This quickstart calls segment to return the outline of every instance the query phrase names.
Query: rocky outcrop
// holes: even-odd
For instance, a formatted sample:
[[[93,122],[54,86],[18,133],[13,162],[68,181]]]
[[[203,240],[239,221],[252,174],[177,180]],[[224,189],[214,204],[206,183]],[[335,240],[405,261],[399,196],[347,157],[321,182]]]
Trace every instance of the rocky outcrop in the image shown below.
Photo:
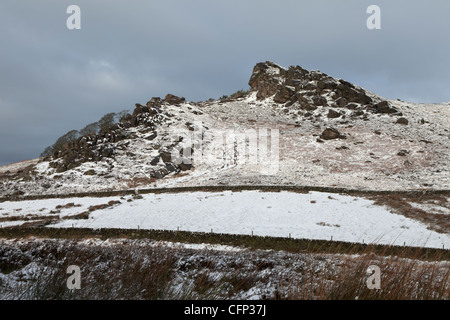
[[[338,108],[344,108],[352,110],[359,109],[355,116],[364,116],[364,111],[376,113],[399,115],[398,111],[386,101],[374,97],[365,90],[341,79],[336,79],[326,74],[319,71],[309,71],[298,66],[292,66],[287,69],[280,66],[272,62],[267,61],[256,64],[248,84],[251,92],[256,92],[256,99],[261,100],[272,97],[275,103],[282,104],[310,111],[315,109],[320,106]],[[335,111],[330,111],[329,118],[339,117]]]
[[[167,94],[164,100],[169,104],[176,105],[180,104],[185,103],[185,98],[183,97],[179,97],[171,94]]]
[[[343,122],[346,116],[368,120],[368,113],[375,113],[401,116],[401,114],[388,102],[371,95],[365,90],[341,79],[336,79],[319,71],[309,71],[299,66],[292,66],[286,69],[272,62],[262,62],[255,65],[249,81],[250,92],[240,90],[229,99],[238,99],[255,92],[258,100],[272,98],[275,103],[283,106],[284,113],[288,113],[292,109],[298,109],[296,114],[301,115],[306,119],[316,120],[322,117]],[[141,126],[145,128],[143,139],[155,145],[154,149],[158,151],[158,155],[151,160],[150,164],[155,167],[155,172],[151,175],[156,178],[160,178],[171,172],[190,170],[193,166],[188,161],[184,161],[183,154],[176,155],[176,159],[172,159],[174,145],[168,149],[162,149],[158,145],[158,141],[165,138],[158,135],[158,125],[174,116],[163,111],[163,105],[174,105],[178,106],[186,102],[185,98],[171,94],[167,94],[164,99],[153,97],[144,105],[136,103],[133,112],[122,117],[119,122],[112,125],[108,128],[104,128],[97,134],[83,136],[74,141],[65,144],[51,155],[50,166],[61,172],[72,169],[88,161],[99,161],[105,158],[114,159],[118,148],[126,148],[128,144],[120,142],[134,137],[131,128]],[[322,132],[319,141],[346,138],[337,129],[327,128]],[[192,122],[188,121],[184,123],[188,130],[194,131],[195,127]],[[403,124],[408,124],[407,119],[401,118],[396,123]],[[314,110],[325,108],[326,112],[319,115]],[[350,110],[347,114],[345,109]]]
[[[257,63],[253,69],[253,72],[249,81],[249,84],[251,88],[251,91],[257,91],[257,99],[264,99],[272,96],[278,92],[283,87],[283,83],[282,79],[286,76],[286,70],[283,68],[271,62]]]
[[[145,139],[151,141],[157,137],[157,126],[170,117],[170,115],[162,111],[162,104],[175,105],[185,102],[185,99],[168,93],[165,99],[154,97],[148,101],[145,106],[137,103],[133,112],[122,117],[118,123],[115,123],[108,128],[101,130],[98,134],[86,135],[81,137],[74,141],[65,144],[57,150],[54,150],[49,160],[50,166],[56,169],[56,172],[63,172],[77,167],[83,163],[91,161],[95,162],[107,158],[114,158],[117,148],[124,148],[128,144],[124,143],[119,146],[118,142],[128,139],[132,137],[127,129],[134,127],[141,126],[148,128],[149,132]],[[164,168],[164,172],[160,172],[157,176],[163,176],[170,172]],[[172,166],[177,170],[183,170],[176,166]]]
[[[393,113],[397,113],[398,111],[389,104],[390,103],[386,101],[382,101],[378,103],[374,106],[376,112],[381,113],[386,113],[390,114]]]

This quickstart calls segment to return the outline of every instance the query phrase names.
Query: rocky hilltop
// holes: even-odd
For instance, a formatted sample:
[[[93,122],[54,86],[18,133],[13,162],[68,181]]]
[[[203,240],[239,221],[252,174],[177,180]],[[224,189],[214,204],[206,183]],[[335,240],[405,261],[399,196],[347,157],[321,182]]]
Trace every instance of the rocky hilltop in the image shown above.
[[[280,104],[285,104],[286,107],[296,104],[302,109],[309,111],[315,110],[320,106],[326,106],[336,108],[343,108],[354,110],[361,106],[368,111],[378,113],[384,113],[401,114],[386,101],[380,101],[382,98],[376,97],[365,90],[341,79],[336,79],[326,74],[319,71],[309,71],[304,69],[299,66],[292,66],[286,69],[271,62],[259,63],[254,67],[249,83],[252,92],[256,92],[256,96],[259,101],[273,96],[273,102]],[[333,114],[331,115],[337,117],[337,115]],[[360,111],[360,115],[364,114]]]
[[[14,165],[0,168],[0,196],[31,194],[51,194],[120,189],[194,185],[238,185],[243,184],[335,186],[362,189],[404,189],[449,188],[449,106],[445,104],[426,105],[384,99],[356,85],[318,71],[309,71],[297,66],[285,68],[271,62],[263,62],[255,65],[249,81],[250,89],[215,101],[189,102],[184,98],[169,94],[163,99],[156,96],[144,104],[137,103],[133,112],[122,117],[120,121],[96,134],[86,135],[64,145],[49,156],[27,166]],[[207,154],[218,147],[217,132],[229,132],[230,128],[239,131],[264,129],[279,132],[279,152],[276,172],[269,175],[262,175],[251,164],[234,160],[226,146],[213,161],[201,162],[190,161],[193,154]],[[186,139],[186,134],[193,133],[195,139]]]

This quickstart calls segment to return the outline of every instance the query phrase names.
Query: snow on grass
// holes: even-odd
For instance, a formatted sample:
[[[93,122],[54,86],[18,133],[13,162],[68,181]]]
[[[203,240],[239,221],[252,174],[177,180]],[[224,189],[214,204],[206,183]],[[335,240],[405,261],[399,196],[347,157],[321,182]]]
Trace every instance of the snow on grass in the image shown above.
[[[391,213],[387,208],[373,205],[373,201],[346,195],[316,192],[304,194],[285,192],[263,192],[255,191],[211,193],[201,192],[170,194],[145,194],[142,199],[124,203],[114,207],[92,212],[87,220],[67,220],[57,223],[51,227],[109,228],[179,230],[184,231],[255,235],[330,240],[384,244],[442,248],[450,246],[450,236],[426,229],[426,225],[403,216]],[[104,198],[101,203],[111,200]]]
[[[0,166],[0,174],[5,173],[8,171],[13,172],[17,172],[17,171],[22,169],[22,170],[28,166],[37,164],[40,159],[38,158],[36,159],[25,160],[23,161],[17,162]]]
[[[437,203],[418,203],[411,201],[412,202],[407,202],[414,208],[416,208],[424,211],[428,213],[437,214],[450,215],[450,208],[443,206],[442,206]]]
[[[9,201],[1,203],[0,214],[0,218],[12,218],[30,216],[36,217],[43,216],[47,216],[53,214],[62,218],[68,216],[81,213],[87,210],[91,206],[106,204],[112,200],[119,200],[120,197],[110,197],[106,198],[79,198],[57,199],[32,200],[26,201]],[[3,227],[7,225],[6,223],[2,223]]]

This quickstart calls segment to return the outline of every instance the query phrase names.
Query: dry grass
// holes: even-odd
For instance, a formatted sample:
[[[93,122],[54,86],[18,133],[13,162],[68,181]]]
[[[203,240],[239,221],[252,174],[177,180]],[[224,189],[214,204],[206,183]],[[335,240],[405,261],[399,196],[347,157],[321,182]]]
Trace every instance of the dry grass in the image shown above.
[[[4,245],[0,243],[0,272],[17,278],[27,266],[37,263],[32,279],[17,282],[12,285],[0,284],[0,298],[5,299],[223,299],[241,299],[248,292],[260,292],[262,299],[386,299],[398,300],[449,299],[450,290],[448,261],[439,262],[402,258],[394,256],[384,257],[368,252],[360,255],[298,254],[252,250],[237,252],[223,252],[211,250],[199,250],[172,248],[142,240],[122,240],[116,244],[102,245],[88,245],[77,240],[31,240],[20,243]],[[66,286],[67,276],[66,271],[69,265],[78,265],[81,269],[81,290],[69,290]],[[368,289],[366,283],[368,276],[366,272],[370,265],[378,265],[381,270],[381,289]]]
[[[423,300],[438,299],[449,300],[450,286],[449,280],[450,272],[447,266],[442,266],[438,263],[424,263],[419,260],[402,259],[395,257],[384,259],[369,254],[353,259],[348,259],[342,268],[335,270],[331,267],[322,269],[317,272],[310,268],[300,279],[285,279],[280,286],[279,299],[299,300],[306,300],[386,300]],[[369,289],[367,282],[371,273],[367,272],[372,265],[378,266],[380,270],[380,289],[373,288]]]
[[[2,217],[0,218],[0,222],[4,222],[21,221],[33,221],[40,220],[55,219],[55,217],[50,215],[29,215],[25,216],[20,216]]]
[[[20,283],[6,292],[0,292],[0,296],[4,298],[9,296],[15,299],[37,299],[41,300],[58,299],[157,299],[165,298],[167,294],[171,270],[175,259],[169,248],[144,248],[123,246],[118,248],[98,247],[88,247],[77,245],[75,241],[66,244],[61,248],[48,243],[37,247],[30,243],[28,247],[21,250],[34,250],[33,260],[40,260],[45,262],[46,267],[38,270],[31,281]],[[66,284],[68,277],[66,271],[69,265],[78,265],[81,269],[83,290],[68,290]]]
[[[427,225],[430,230],[442,233],[450,233],[450,221],[447,215],[443,214],[435,213],[411,206],[411,203],[424,204],[432,203],[436,206],[440,206],[446,208],[450,207],[447,196],[440,194],[409,195],[407,194],[383,194],[381,195],[372,195],[367,198],[374,200],[376,205],[386,206],[392,209],[394,213],[400,214],[423,223]]]
[[[21,216],[1,217],[0,222],[19,221],[25,222],[20,226],[25,228],[32,227],[36,227],[45,226],[50,224],[59,222],[60,220],[83,219],[88,219],[90,214],[95,211],[105,209],[122,203],[120,201],[112,200],[107,203],[93,206],[90,206],[86,211],[76,214],[69,215],[62,217],[59,216],[61,209],[64,209],[76,207],[81,207],[81,205],[75,205],[75,203],[69,203],[65,205],[60,205],[56,206],[55,210],[50,211],[50,215],[31,215]]]
[[[127,185],[128,188],[134,188],[142,186],[147,186],[153,183],[158,179],[154,178],[140,177],[135,177],[135,178],[125,181]]]

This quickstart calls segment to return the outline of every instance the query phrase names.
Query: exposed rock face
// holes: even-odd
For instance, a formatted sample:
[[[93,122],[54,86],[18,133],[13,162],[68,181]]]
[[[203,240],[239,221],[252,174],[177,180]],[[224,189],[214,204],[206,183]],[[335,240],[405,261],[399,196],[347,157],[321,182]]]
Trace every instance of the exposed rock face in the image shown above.
[[[157,126],[164,121],[168,119],[170,115],[163,112],[161,108],[162,104],[169,104],[174,105],[184,103],[186,99],[169,94],[163,100],[158,97],[153,97],[145,106],[137,103],[133,112],[122,117],[119,122],[112,125],[107,130],[102,130],[97,134],[87,135],[79,138],[73,142],[64,144],[61,149],[55,150],[51,156],[50,162],[50,166],[56,169],[57,172],[63,172],[77,167],[85,162],[94,161],[99,161],[105,158],[114,158],[116,148],[118,148],[118,142],[131,138],[128,128],[143,126],[150,129],[151,133],[144,138],[151,141],[158,137],[157,130]],[[176,165],[172,171],[181,170]],[[126,148],[127,143],[124,143],[119,147]],[[164,172],[159,172],[157,176],[164,176]],[[159,156],[157,161],[153,164],[157,165],[159,160]]]
[[[389,105],[388,101],[375,101],[368,95],[366,91],[344,80],[339,80],[318,71],[309,71],[297,66],[292,66],[287,69],[271,62],[262,62],[255,65],[249,81],[250,92],[256,92],[256,97],[260,100],[272,97],[274,102],[285,105],[285,111],[289,111],[289,108],[297,108],[306,118],[319,117],[311,112],[321,107],[326,107],[330,108],[325,116],[331,119],[342,118],[344,113],[339,111],[339,107],[353,110],[351,117],[365,117],[367,112],[391,114],[398,114],[396,109]],[[119,123],[115,123],[111,127],[96,134],[84,136],[73,142],[67,144],[52,153],[50,165],[55,168],[57,172],[63,172],[76,167],[85,162],[92,161],[99,161],[105,158],[110,158],[114,159],[118,142],[132,138],[128,129],[140,126],[147,128],[149,133],[145,136],[145,140],[152,141],[158,137],[157,126],[172,116],[162,111],[162,105],[179,105],[186,102],[185,98],[171,94],[167,94],[164,99],[153,97],[144,105],[137,103],[133,112],[122,117]],[[161,150],[160,155],[151,162],[156,165],[161,161],[168,167],[156,175],[164,175],[164,171],[171,172],[178,170],[187,170],[192,167],[186,164],[174,165],[171,156],[171,150]],[[328,128],[322,134],[321,138],[325,140],[344,137],[336,129]],[[186,122],[186,127],[191,131],[195,129],[191,122]],[[247,92],[241,91],[233,98],[244,97]],[[407,124],[401,117],[397,123]],[[120,146],[126,149],[126,143]]]
[[[171,94],[167,94],[164,100],[168,103],[171,104],[177,105],[185,102],[185,98],[183,97],[179,97]]]
[[[390,106],[390,104],[386,101],[381,101],[374,106],[377,112],[380,113],[396,113],[397,111],[396,109]]]
[[[398,112],[395,108],[391,107],[387,101],[376,101],[363,89],[341,79],[336,79],[321,72],[317,71],[309,71],[304,69],[299,66],[292,66],[287,69],[271,62],[264,62],[256,64],[249,82],[252,92],[256,92],[257,99],[260,100],[272,97],[274,102],[288,106],[296,104],[302,109],[310,111],[315,109],[320,106],[340,108],[355,109],[360,105],[363,109],[377,113],[382,113],[395,114]],[[332,112],[330,117],[339,116]]]
[[[252,91],[257,91],[257,99],[264,99],[274,95],[278,90],[282,88],[283,83],[282,79],[286,76],[286,70],[283,68],[271,62],[267,62],[263,63],[259,63],[254,67],[252,75],[249,81],[250,86]]]

